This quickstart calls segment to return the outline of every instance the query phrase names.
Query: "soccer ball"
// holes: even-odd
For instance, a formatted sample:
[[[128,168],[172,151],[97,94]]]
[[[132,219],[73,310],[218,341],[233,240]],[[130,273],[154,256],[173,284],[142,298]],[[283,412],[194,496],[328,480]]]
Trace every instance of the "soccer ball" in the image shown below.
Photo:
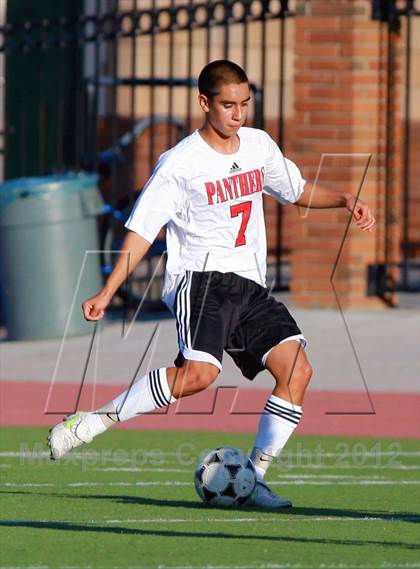
[[[256,474],[254,466],[250,459],[239,449],[228,447],[215,449],[208,453],[197,465],[194,478],[196,490],[203,502],[210,506],[217,507],[230,507],[243,504],[252,493],[256,484]]]

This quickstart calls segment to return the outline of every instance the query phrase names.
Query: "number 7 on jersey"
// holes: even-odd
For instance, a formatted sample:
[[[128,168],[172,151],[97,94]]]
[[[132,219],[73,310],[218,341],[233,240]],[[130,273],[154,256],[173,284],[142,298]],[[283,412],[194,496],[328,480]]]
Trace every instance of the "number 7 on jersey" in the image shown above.
[[[233,218],[238,216],[238,215],[242,214],[242,218],[241,223],[237,237],[235,243],[235,247],[246,245],[246,239],[245,234],[246,230],[249,220],[251,212],[252,205],[252,201],[247,201],[238,204],[232,205],[230,208],[231,217]]]

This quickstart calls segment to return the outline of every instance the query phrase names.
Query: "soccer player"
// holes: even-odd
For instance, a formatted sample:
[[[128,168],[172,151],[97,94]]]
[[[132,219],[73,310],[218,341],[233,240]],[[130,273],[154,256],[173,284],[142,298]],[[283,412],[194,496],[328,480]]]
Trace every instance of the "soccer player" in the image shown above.
[[[138,380],[131,388],[97,411],[89,413],[78,412],[53,428],[50,433],[49,442],[52,460],[60,458],[73,448],[88,442],[114,424],[171,404],[179,398],[195,394],[210,386],[221,372],[223,351],[227,351],[245,376],[251,380],[263,369],[268,369],[276,382],[263,410],[251,458],[256,468],[258,483],[247,504],[268,508],[291,507],[291,502],[274,494],[264,481],[267,469],[281,451],[301,420],[303,399],[312,371],[304,348],[307,341],[285,306],[270,296],[265,286],[266,264],[266,237],[263,209],[263,193],[282,203],[319,208],[343,207],[351,212],[359,228],[371,232],[376,222],[368,206],[348,192],[318,188],[310,198],[311,190],[295,164],[283,156],[277,145],[265,131],[244,127],[250,98],[249,81],[244,71],[232,61],[220,60],[206,64],[199,77],[199,103],[204,115],[204,125],[161,156],[152,175],[138,199],[126,224],[128,232],[114,268],[101,291],[83,303],[84,317],[91,322],[101,319],[114,294],[128,275],[144,257],[162,227],[167,226],[167,263],[162,297],[175,316],[178,332],[179,352],[173,367],[154,369]]]

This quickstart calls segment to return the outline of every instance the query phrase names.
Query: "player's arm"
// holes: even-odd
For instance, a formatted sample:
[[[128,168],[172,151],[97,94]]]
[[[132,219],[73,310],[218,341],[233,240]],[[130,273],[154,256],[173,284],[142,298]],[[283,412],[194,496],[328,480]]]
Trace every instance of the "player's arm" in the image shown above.
[[[179,209],[179,201],[182,197],[182,191],[173,178],[163,173],[161,167],[164,162],[164,155],[162,155],[152,175],[138,198],[128,219],[125,226],[129,231],[123,243],[117,261],[102,290],[96,295],[86,300],[82,305],[84,317],[88,320],[98,320],[103,317],[106,309],[115,293],[127,277],[144,257],[157,236],[161,228],[166,225]]]
[[[300,195],[299,199],[294,203],[297,205],[317,209],[344,207],[352,214],[358,227],[364,231],[372,232],[376,222],[375,218],[369,206],[350,192],[329,189],[316,184],[306,183],[304,192]]]
[[[353,216],[358,227],[363,230],[371,232],[376,222],[374,217],[368,205],[358,199],[351,193],[338,190],[333,190],[306,182],[295,163],[283,156],[275,142],[267,135],[266,141],[268,147],[265,172],[264,191],[282,204],[293,203],[300,206],[312,208],[326,208],[345,207]]]
[[[133,231],[129,231],[125,238],[115,265],[104,286],[99,293],[83,302],[82,308],[85,319],[91,321],[97,321],[103,317],[106,309],[115,293],[124,281],[146,254],[151,245],[151,243]]]

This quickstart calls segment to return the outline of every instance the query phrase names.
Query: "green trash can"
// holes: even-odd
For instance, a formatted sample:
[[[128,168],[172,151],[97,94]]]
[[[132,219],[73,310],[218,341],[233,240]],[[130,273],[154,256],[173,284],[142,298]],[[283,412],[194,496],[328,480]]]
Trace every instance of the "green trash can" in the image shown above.
[[[0,285],[2,292],[3,316],[10,340],[44,339],[92,332],[92,326],[83,319],[80,307],[81,302],[98,291],[102,285],[96,216],[103,213],[103,202],[97,187],[97,176],[93,174],[70,173],[63,175],[19,179],[8,181],[0,186]]]

